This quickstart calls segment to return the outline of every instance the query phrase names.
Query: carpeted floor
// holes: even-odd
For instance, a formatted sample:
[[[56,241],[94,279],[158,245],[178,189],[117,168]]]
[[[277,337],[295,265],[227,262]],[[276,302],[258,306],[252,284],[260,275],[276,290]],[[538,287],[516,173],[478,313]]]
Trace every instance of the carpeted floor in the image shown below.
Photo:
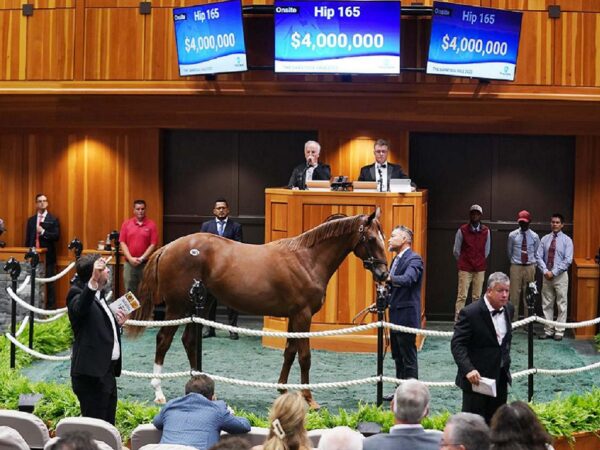
[[[204,341],[203,368],[206,373],[247,380],[276,382],[282,364],[282,351],[263,348],[258,337],[241,336],[239,341],[228,340],[228,333],[218,331],[216,337]],[[311,382],[331,382],[374,376],[376,371],[376,354],[336,353],[325,351],[312,351]],[[592,344],[567,338],[560,342],[534,340],[535,364],[539,368],[559,369],[580,367],[600,360],[600,354],[596,353]],[[419,356],[419,374],[422,381],[454,381],[456,368],[451,355],[448,338],[428,337]],[[535,402],[545,402],[556,397],[590,390],[593,386],[600,387],[600,373],[596,370],[571,375],[559,376],[535,375]],[[276,391],[216,383],[216,395],[236,407],[264,415],[277,395]],[[376,385],[361,385],[356,387],[315,391],[315,398],[323,406],[335,411],[340,407],[353,410],[359,401],[375,403],[376,397]],[[123,339],[124,368],[135,371],[152,372],[156,329],[149,329],[137,340]],[[39,361],[23,371],[31,379],[69,383],[69,362],[47,362]],[[153,401],[153,392],[148,380],[122,376],[118,381],[120,398]],[[440,388],[432,387],[432,413],[448,410],[454,413],[460,409],[461,394],[457,388]],[[189,368],[180,340],[180,329],[165,360],[165,372],[184,371]],[[520,330],[513,335],[512,371],[516,372],[527,368],[527,335]],[[162,381],[168,399],[182,395],[186,377]],[[527,400],[527,377],[515,380],[508,400]],[[242,319],[239,326],[261,328],[262,320]],[[428,323],[428,328],[446,331],[453,329],[451,323]],[[388,352],[385,362],[385,374],[393,377],[394,367]],[[296,361],[289,382],[299,382],[299,369]],[[383,392],[392,391],[393,385],[386,385]]]

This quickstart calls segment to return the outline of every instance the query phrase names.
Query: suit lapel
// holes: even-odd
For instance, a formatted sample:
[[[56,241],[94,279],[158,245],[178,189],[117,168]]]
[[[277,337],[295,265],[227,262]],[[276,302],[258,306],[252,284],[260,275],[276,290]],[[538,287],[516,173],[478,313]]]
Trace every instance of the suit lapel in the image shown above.
[[[498,341],[495,327],[492,321],[490,313],[485,303],[484,297],[482,296],[478,303],[480,303],[480,312],[482,319],[483,323],[485,324],[485,328],[489,331],[490,335],[494,342],[498,343]]]
[[[370,173],[373,180],[374,181],[376,181],[376,174],[375,172],[376,168],[375,164],[372,164],[370,168]]]

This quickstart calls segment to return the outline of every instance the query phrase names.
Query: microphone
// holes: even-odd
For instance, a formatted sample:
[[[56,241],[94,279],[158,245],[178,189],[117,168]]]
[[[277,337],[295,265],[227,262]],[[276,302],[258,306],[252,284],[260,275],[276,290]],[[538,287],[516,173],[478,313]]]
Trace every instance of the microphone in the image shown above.
[[[382,192],[383,192],[383,178],[382,171],[380,167],[378,167],[379,181],[379,191]]]
[[[535,281],[533,281],[528,284],[528,287],[533,295],[537,295],[538,294],[537,285]]]

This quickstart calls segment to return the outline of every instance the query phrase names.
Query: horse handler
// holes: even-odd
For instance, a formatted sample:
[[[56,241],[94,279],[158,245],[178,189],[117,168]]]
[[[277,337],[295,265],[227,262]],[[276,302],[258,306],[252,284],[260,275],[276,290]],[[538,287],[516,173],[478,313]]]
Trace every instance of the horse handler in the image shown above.
[[[78,277],[67,294],[68,313],[74,336],[71,360],[71,377],[73,390],[79,401],[82,416],[102,419],[115,425],[117,398],[116,376],[121,374],[121,345],[120,341],[121,327],[128,317],[120,309],[113,315],[105,300],[105,290],[109,285],[109,270],[105,260],[97,254],[83,256],[76,262],[76,270]]]

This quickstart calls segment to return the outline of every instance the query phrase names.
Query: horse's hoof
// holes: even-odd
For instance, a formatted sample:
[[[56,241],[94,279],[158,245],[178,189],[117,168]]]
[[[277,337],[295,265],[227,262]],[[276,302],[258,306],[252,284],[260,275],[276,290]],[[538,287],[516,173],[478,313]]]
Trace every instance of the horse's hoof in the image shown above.
[[[166,398],[163,396],[159,397],[156,397],[154,400],[155,403],[161,405],[166,403]]]

